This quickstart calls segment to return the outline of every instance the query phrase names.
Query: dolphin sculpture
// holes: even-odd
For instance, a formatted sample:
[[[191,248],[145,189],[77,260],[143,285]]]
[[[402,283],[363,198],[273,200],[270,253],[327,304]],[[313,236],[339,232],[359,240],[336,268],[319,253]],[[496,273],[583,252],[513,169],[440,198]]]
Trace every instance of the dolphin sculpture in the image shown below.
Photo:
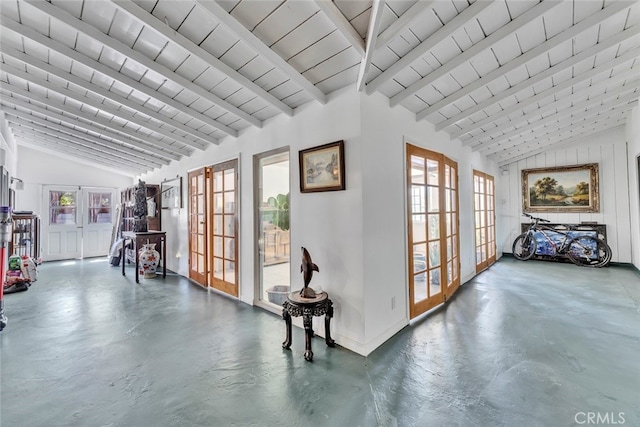
[[[308,287],[313,275],[313,271],[319,272],[318,266],[312,262],[311,257],[309,253],[304,246],[301,248],[302,254],[301,274],[303,273],[304,282],[304,286],[300,293],[303,298],[314,298],[316,295],[313,289]]]

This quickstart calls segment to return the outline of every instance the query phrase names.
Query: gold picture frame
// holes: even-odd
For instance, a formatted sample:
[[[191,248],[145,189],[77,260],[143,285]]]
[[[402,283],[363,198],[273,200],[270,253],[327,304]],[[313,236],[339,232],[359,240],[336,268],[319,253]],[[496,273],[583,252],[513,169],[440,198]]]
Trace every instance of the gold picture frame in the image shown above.
[[[599,212],[599,191],[598,184],[599,171],[597,162],[588,164],[521,170],[522,180],[523,212],[562,212],[566,213],[581,212]]]
[[[345,171],[344,148],[344,141],[340,140],[335,142],[299,151],[300,189],[302,193],[345,190]]]

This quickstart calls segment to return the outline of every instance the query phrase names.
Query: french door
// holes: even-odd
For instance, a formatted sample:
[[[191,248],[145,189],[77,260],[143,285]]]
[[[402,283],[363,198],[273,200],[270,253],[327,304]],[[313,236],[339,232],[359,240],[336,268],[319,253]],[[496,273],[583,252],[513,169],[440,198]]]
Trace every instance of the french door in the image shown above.
[[[43,205],[47,207],[47,215],[42,224],[43,236],[43,258],[47,261],[93,257],[109,255],[113,223],[117,220],[114,216],[113,208],[116,195],[114,189],[109,188],[62,186],[53,186],[45,185],[43,189]]]
[[[475,233],[476,265],[476,273],[480,272],[495,262],[496,258],[495,206],[494,187],[494,177],[474,169],[473,175],[474,183],[474,211]]]
[[[207,190],[210,185],[210,180],[211,170],[208,168],[203,168],[189,172],[188,176],[189,212],[188,220],[189,236],[189,278],[203,286],[208,286],[207,278],[208,270],[207,262],[208,258],[207,231],[208,221],[207,221],[209,209],[208,192]]]
[[[189,172],[189,277],[204,287],[211,287],[233,296],[238,296],[238,218],[237,214],[238,198],[238,160],[236,159]]]
[[[409,287],[410,303],[410,317],[413,318],[444,302],[453,294],[460,283],[459,232],[457,163],[438,153],[407,144],[407,170],[408,254]]]
[[[213,203],[212,218],[213,229],[211,234],[213,238],[211,249],[211,256],[212,268],[209,283],[213,288],[234,296],[238,296],[238,270],[237,266],[238,252],[238,235],[237,231],[238,227],[237,211],[238,199],[238,159],[229,161],[212,166],[212,199]]]

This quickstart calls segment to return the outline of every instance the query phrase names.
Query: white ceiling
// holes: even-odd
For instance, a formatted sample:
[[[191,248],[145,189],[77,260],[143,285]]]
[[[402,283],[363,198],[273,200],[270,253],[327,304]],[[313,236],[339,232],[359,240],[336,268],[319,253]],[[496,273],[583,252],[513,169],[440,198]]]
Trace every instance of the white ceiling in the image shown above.
[[[489,0],[384,1],[354,0],[139,0],[133,1],[83,0],[0,0],[0,102],[18,144],[61,153],[132,175],[143,173],[238,135],[244,128],[261,127],[266,119],[280,114],[293,115],[296,107],[311,102],[326,103],[328,93],[350,85],[369,94],[380,91],[393,106],[414,112],[417,120],[426,120],[502,165],[623,123],[639,99],[640,5],[638,1],[567,0]]]

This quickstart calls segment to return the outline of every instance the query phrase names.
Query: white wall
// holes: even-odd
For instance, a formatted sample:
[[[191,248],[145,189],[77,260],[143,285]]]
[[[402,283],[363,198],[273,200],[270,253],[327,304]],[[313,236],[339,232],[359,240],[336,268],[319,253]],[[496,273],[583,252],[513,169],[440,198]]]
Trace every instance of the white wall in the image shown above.
[[[460,211],[468,213],[461,216],[461,277],[464,282],[475,275],[475,257],[473,237],[472,172],[474,168],[490,174],[499,180],[497,165],[461,146],[427,122],[416,123],[414,115],[399,107],[391,109],[386,98],[378,94],[370,96],[359,94],[351,87],[332,94],[327,105],[310,104],[299,108],[294,118],[279,116],[272,119],[261,129],[249,129],[236,140],[229,138],[220,145],[141,177],[150,184],[179,175],[186,177],[187,171],[240,156],[241,203],[240,210],[240,299],[250,304],[254,303],[253,182],[253,155],[283,146],[289,146],[291,158],[291,218],[292,260],[291,267],[292,289],[301,288],[302,282],[299,269],[299,246],[306,246],[321,272],[314,275],[312,285],[327,291],[334,302],[335,314],[331,332],[337,343],[365,356],[408,324],[408,293],[406,271],[405,185],[404,181],[405,139],[416,145],[441,152],[458,162],[460,190]],[[346,191],[305,194],[299,192],[298,150],[341,139],[345,141]],[[168,268],[188,276],[187,208],[181,210],[163,211],[163,229],[168,232]],[[323,335],[322,319],[316,318],[314,329]],[[391,306],[391,297],[395,298],[395,310]]]
[[[631,262],[631,245],[629,209],[629,186],[627,168],[627,149],[625,139],[625,130],[622,125],[587,137],[580,142],[533,156],[508,165],[509,175],[501,181],[499,188],[504,198],[498,200],[498,223],[502,223],[503,227],[498,235],[498,242],[504,252],[511,253],[512,242],[520,232],[520,222],[527,222],[522,213],[521,170],[525,169],[594,163],[599,163],[599,181],[600,213],[543,213],[536,215],[556,223],[579,223],[583,221],[596,221],[607,226],[607,242],[611,246],[613,254],[612,261],[626,263]]]
[[[640,155],[640,107],[636,106],[627,120],[626,131],[627,149],[628,155],[629,187],[630,211],[630,237],[632,245],[632,257],[631,262],[640,270],[640,172],[638,162],[638,158]]]
[[[416,122],[415,115],[400,107],[390,108],[386,97],[377,93],[370,96],[363,96],[362,149],[363,169],[364,279],[367,351],[372,351],[407,324],[409,317],[408,308],[406,212],[405,165],[405,141],[417,146],[442,153],[458,163],[459,186],[461,278],[463,284],[475,275],[475,263],[473,211],[473,169],[481,170],[499,179],[497,165],[476,154],[456,140],[452,141],[445,132],[436,132],[433,125],[426,121]],[[391,298],[395,298],[395,309],[392,309]]]
[[[209,149],[140,177],[149,184],[159,184],[164,179],[183,175],[184,185],[183,197],[186,203],[187,184],[187,171],[240,157],[240,279],[239,296],[242,301],[254,304],[254,258],[253,155],[286,146],[290,146],[291,178],[291,289],[300,289],[303,284],[300,272],[300,247],[305,246],[320,269],[313,277],[312,287],[319,287],[328,292],[334,304],[335,314],[332,324],[332,336],[341,345],[360,353],[364,351],[362,252],[361,153],[359,97],[351,87],[329,95],[328,105],[311,103],[298,108],[293,118],[280,115],[267,121],[261,129],[249,128],[236,139],[228,138],[218,146],[212,145]],[[299,189],[298,150],[344,139],[346,167],[346,191],[302,194]],[[162,227],[167,234],[169,258],[166,267],[188,277],[188,254],[187,211],[186,204],[183,210],[162,210]],[[314,329],[321,335],[324,329],[321,318],[314,318]]]

